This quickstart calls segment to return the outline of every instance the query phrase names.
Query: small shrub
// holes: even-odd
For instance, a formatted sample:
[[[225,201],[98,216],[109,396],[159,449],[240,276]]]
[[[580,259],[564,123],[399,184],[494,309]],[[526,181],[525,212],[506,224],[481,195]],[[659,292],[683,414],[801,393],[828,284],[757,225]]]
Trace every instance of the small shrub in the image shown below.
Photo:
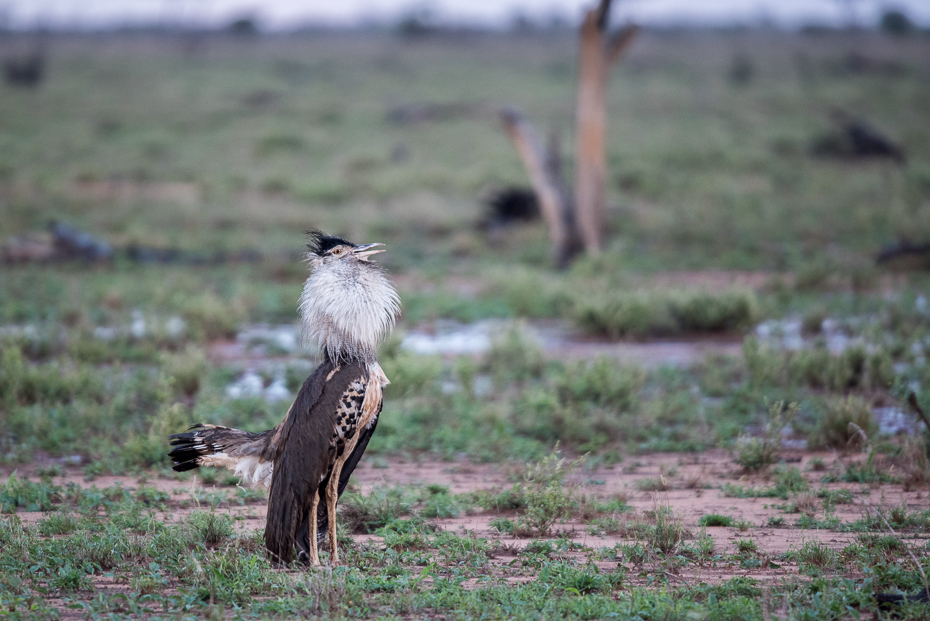
[[[36,468],[35,473],[43,479],[50,479],[54,477],[59,477],[64,476],[65,472],[63,467],[59,464],[51,464],[44,466],[40,466]]]
[[[784,496],[788,494],[795,494],[808,491],[809,485],[798,468],[794,467],[787,468],[782,466],[775,469],[775,486],[778,491],[780,496]]]
[[[219,471],[217,468],[209,467],[202,467],[197,470],[198,476],[203,484],[208,485],[215,485],[218,479]]]
[[[162,354],[162,365],[177,394],[188,396],[194,396],[200,388],[208,370],[206,355],[203,349],[191,344],[183,352]]]
[[[745,555],[755,555],[758,551],[758,547],[756,543],[753,539],[741,539],[736,541],[736,545],[738,553]]]
[[[6,402],[8,406],[59,403],[69,403],[79,400],[103,401],[105,392],[100,376],[89,364],[76,366],[57,361],[53,361],[42,364],[32,364],[27,361],[18,347],[7,346],[0,351],[0,402]]]
[[[149,467],[157,465],[167,465],[169,461],[167,456],[166,445],[168,435],[186,430],[191,424],[189,411],[182,403],[175,403],[162,408],[152,421],[148,433],[131,435],[120,449],[120,455],[126,464],[143,467]]]
[[[823,415],[809,439],[812,448],[862,448],[863,440],[860,434],[850,430],[850,423],[857,425],[870,438],[874,436],[877,431],[877,424],[874,420],[870,404],[860,397],[852,396],[840,397],[832,396],[827,398]]]
[[[424,505],[419,511],[419,515],[425,518],[448,518],[457,517],[462,513],[464,509],[457,498],[448,493],[448,489],[445,487],[445,492],[433,493],[425,500]]]
[[[233,526],[233,521],[230,515],[222,514],[218,514],[214,512],[195,511],[191,513],[188,519],[188,523],[192,528],[194,533],[195,541],[200,541],[209,546],[215,546],[232,537],[234,533]]]
[[[815,494],[805,493],[797,496],[794,500],[794,509],[798,512],[802,513],[812,518],[821,508],[821,503]]]
[[[716,294],[704,291],[670,293],[642,291],[638,292],[613,292],[597,295],[581,296],[574,311],[575,320],[581,328],[593,333],[606,335],[611,338],[658,336],[694,332],[721,332],[741,329],[752,324],[758,317],[758,305],[753,294],[746,291],[727,291]]]
[[[545,536],[555,522],[568,516],[575,504],[575,492],[572,486],[566,484],[565,479],[572,470],[578,465],[579,461],[567,462],[556,451],[540,461],[527,467],[520,482],[515,487],[519,486],[518,495],[524,505],[523,512],[516,522],[515,531],[519,534]]]
[[[609,591],[612,585],[611,577],[606,577],[602,575],[594,563],[580,569],[566,564],[555,564],[545,568],[539,579],[549,581],[557,588],[579,595]]]
[[[314,617],[330,618],[340,616],[345,607],[345,602],[349,595],[349,591],[346,572],[329,566],[315,568],[307,574],[302,586],[308,595],[312,605],[309,612]]]
[[[638,491],[666,491],[670,488],[664,476],[661,476],[657,478],[649,478],[637,480],[635,484]]]
[[[368,496],[352,493],[345,494],[338,506],[340,515],[347,525],[350,531],[357,534],[370,533],[377,529],[385,526],[399,518],[410,510],[410,502],[405,499],[401,490],[395,488],[386,490],[375,490]]]
[[[28,511],[51,511],[55,503],[61,502],[61,488],[45,481],[38,483],[18,478],[14,472],[5,483],[0,484],[0,513],[14,513],[18,507]]]
[[[666,335],[675,333],[677,328],[667,304],[663,304],[652,296],[634,293],[621,295],[615,294],[603,294],[599,296],[585,296],[578,302],[574,311],[575,322],[585,331],[595,334],[599,334],[615,339],[631,336],[640,338],[651,335]]]
[[[656,524],[649,542],[652,547],[667,555],[671,555],[676,552],[680,544],[685,537],[686,533],[681,523],[680,519],[674,517],[670,509],[656,511]]]
[[[491,528],[493,528],[499,532],[506,534],[514,534],[516,527],[515,523],[510,519],[502,517],[496,517],[491,520],[489,524]]]
[[[870,549],[876,549],[895,554],[905,554],[908,546],[900,539],[894,536],[888,535],[880,535],[872,533],[863,533],[856,538],[860,544]]]
[[[304,143],[301,137],[296,135],[279,133],[266,136],[259,140],[256,144],[256,152],[261,155],[269,155],[280,152],[293,152],[298,151],[303,148]]]
[[[740,466],[749,471],[758,471],[774,463],[775,459],[781,448],[781,432],[786,426],[791,425],[797,416],[799,408],[796,403],[789,404],[786,408],[782,401],[770,405],[764,427],[764,435],[760,438],[748,438],[742,437],[737,459]]]
[[[704,527],[729,527],[733,526],[735,520],[732,516],[717,514],[709,514],[701,517],[698,522],[698,525]]]
[[[386,389],[387,396],[394,397],[406,397],[424,394],[433,389],[442,370],[441,360],[437,357],[415,355],[399,352],[395,355],[380,361],[386,375],[390,378],[391,382]]]
[[[551,541],[545,540],[538,540],[538,539],[529,542],[524,549],[525,554],[531,554],[548,555],[554,553],[555,549]]]
[[[879,21],[879,26],[882,32],[889,35],[899,37],[911,34],[915,29],[914,23],[907,14],[898,9],[891,8],[884,10]]]
[[[636,403],[636,394],[644,382],[645,374],[639,367],[623,366],[606,359],[599,359],[593,362],[577,362],[566,367],[564,373],[558,380],[556,385],[561,402],[568,404],[592,403],[619,412],[630,411]]]
[[[513,327],[505,332],[502,336],[494,341],[484,360],[484,366],[494,377],[496,382],[500,385],[516,381],[525,381],[540,377],[545,369],[545,361],[541,350],[537,344],[530,341],[522,330],[517,327]]]
[[[808,541],[798,552],[798,557],[801,562],[820,568],[826,568],[834,565],[837,561],[838,557],[836,552],[823,543],[812,541]]]
[[[38,524],[38,529],[40,533],[46,536],[71,534],[76,529],[77,521],[72,513],[68,512],[57,512],[49,515],[40,520]]]
[[[168,585],[168,580],[160,571],[149,568],[139,570],[130,580],[130,587],[133,591],[142,595],[149,595],[162,592]]]
[[[486,491],[475,494],[475,501],[484,511],[505,511],[523,509],[526,505],[526,499],[522,485],[516,483],[511,488],[499,491],[491,492]]]
[[[703,291],[674,300],[671,306],[671,312],[681,332],[722,332],[742,329],[753,324],[759,317],[758,304],[753,293],[746,291],[732,291],[714,294],[706,291]]]
[[[811,471],[819,472],[824,471],[828,468],[821,457],[813,457],[809,462],[809,467]]]
[[[620,519],[614,515],[591,519],[588,523],[589,528],[588,531],[593,535],[614,535],[620,533],[623,525]]]
[[[192,338],[196,340],[211,340],[219,338],[230,338],[235,336],[239,323],[246,316],[240,303],[236,301],[223,300],[213,293],[208,291],[187,300],[181,314],[186,322]]]

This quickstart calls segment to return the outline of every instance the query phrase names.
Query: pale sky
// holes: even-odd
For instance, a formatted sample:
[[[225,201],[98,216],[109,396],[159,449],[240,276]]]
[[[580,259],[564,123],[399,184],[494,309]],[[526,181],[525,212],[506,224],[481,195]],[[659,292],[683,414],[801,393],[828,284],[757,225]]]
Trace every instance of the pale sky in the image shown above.
[[[13,27],[27,28],[40,24],[52,27],[64,25],[94,27],[133,23],[169,22],[217,26],[243,15],[253,15],[268,29],[287,29],[309,24],[347,26],[364,21],[390,23],[412,10],[427,7],[440,22],[503,27],[518,13],[537,20],[557,15],[574,22],[585,8],[594,5],[596,0],[209,0],[0,0],[0,12]],[[766,21],[789,27],[815,22],[837,25],[847,23],[851,6],[861,26],[874,24],[884,8],[901,8],[916,22],[930,26],[930,0],[615,0],[613,15],[619,22],[631,19],[643,24],[695,24],[699,25],[756,24]]]

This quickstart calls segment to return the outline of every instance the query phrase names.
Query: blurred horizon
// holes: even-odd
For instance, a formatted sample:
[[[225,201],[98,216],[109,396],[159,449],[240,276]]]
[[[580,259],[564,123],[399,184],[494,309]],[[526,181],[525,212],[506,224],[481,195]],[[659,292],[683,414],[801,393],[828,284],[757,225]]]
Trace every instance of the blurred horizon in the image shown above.
[[[523,1],[503,3],[486,0],[348,0],[338,3],[270,0],[260,3],[249,0],[96,0],[88,3],[71,0],[15,0],[0,4],[0,28],[23,31],[36,30],[92,31],[134,28],[210,29],[222,28],[237,20],[249,19],[260,31],[268,33],[310,29],[386,28],[411,19],[436,28],[492,30],[574,27],[584,9],[594,4],[593,0],[548,0],[538,3]],[[612,15],[613,22],[635,22],[652,27],[681,28],[758,27],[793,30],[813,26],[827,28],[876,27],[885,11],[900,11],[919,27],[930,27],[930,4],[919,0],[901,0],[890,3],[879,0],[714,0],[696,4],[687,0],[629,0],[615,4]]]

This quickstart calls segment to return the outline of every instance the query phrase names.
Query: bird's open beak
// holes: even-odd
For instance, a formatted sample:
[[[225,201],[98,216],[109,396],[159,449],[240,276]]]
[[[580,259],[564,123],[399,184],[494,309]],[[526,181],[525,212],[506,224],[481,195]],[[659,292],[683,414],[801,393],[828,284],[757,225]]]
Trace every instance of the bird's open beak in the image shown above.
[[[367,261],[371,255],[383,252],[387,249],[373,249],[376,247],[385,245],[382,243],[372,243],[370,244],[358,245],[352,250],[353,255],[361,260]]]

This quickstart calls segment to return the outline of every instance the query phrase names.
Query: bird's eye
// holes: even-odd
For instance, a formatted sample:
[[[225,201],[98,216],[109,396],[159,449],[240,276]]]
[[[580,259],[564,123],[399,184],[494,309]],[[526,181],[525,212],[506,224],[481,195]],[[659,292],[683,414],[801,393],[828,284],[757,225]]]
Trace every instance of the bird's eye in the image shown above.
[[[343,248],[339,247],[333,250],[333,254],[336,256],[339,256],[343,254]]]

